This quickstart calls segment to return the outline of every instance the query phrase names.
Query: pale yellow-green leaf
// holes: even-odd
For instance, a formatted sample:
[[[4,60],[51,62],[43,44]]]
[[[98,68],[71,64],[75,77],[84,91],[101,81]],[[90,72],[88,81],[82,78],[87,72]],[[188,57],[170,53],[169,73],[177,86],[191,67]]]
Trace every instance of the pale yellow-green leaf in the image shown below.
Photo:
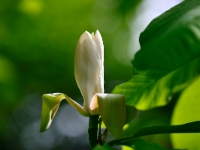
[[[125,145],[123,145],[121,146],[122,150],[135,150],[133,148]]]
[[[199,121],[200,119],[200,88],[200,75],[182,94],[177,104],[173,113],[172,122],[172,124],[182,124],[194,121]],[[200,140],[200,134],[194,133],[190,133],[192,134],[172,134],[171,137],[174,148],[186,148],[190,150],[196,150],[200,149],[199,138]]]

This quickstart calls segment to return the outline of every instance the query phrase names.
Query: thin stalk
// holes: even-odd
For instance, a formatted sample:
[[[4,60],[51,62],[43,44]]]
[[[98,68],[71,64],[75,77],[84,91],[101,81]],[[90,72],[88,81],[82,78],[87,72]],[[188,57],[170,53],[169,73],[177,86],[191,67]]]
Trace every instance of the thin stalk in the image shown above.
[[[89,141],[91,149],[95,149],[93,148],[98,144],[97,137],[98,125],[98,121],[99,115],[92,115],[94,116],[90,116],[89,119],[89,128],[88,129]]]

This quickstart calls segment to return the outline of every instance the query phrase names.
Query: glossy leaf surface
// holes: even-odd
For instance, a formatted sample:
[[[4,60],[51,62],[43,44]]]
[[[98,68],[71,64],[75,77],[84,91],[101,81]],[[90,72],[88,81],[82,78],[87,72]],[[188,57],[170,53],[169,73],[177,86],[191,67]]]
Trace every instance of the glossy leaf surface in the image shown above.
[[[174,133],[200,133],[200,121],[195,121],[197,122],[192,122],[184,124],[168,126],[155,126],[143,128],[136,132],[132,135],[128,137],[123,138],[111,141],[108,143],[110,146],[117,145],[122,145],[123,141],[128,141],[128,140],[143,136],[151,135],[155,134],[159,134]]]
[[[136,139],[127,141],[121,143],[122,145],[126,145],[133,148],[137,150],[168,150],[168,149],[161,146],[157,143],[149,143],[144,140],[140,139]]]
[[[173,94],[182,90],[187,86],[197,77],[200,72],[200,11],[200,1],[196,0],[192,0],[190,1],[185,1],[171,9],[152,21],[148,27],[144,31],[140,36],[141,49],[137,52],[133,61],[133,75],[129,81],[120,85],[116,86],[112,93],[117,93],[126,95],[126,103],[137,107],[138,109],[145,110],[155,107],[164,105],[168,103],[170,99],[168,98]]]

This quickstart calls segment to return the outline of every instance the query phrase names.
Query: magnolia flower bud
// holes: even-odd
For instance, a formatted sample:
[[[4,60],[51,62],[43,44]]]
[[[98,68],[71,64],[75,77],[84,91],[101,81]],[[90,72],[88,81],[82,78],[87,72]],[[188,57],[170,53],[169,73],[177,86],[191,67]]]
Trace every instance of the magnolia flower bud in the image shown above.
[[[132,119],[136,116],[137,112],[136,108],[132,106],[128,107],[125,103],[125,98],[123,95],[115,94],[104,94],[104,47],[102,39],[100,34],[98,30],[94,33],[91,34],[87,31],[82,34],[78,41],[75,53],[75,78],[84,100],[84,104],[83,107],[66,95],[61,93],[45,94],[43,95],[42,114],[41,120],[40,131],[42,132],[48,129],[59,107],[60,103],[65,98],[71,106],[72,105],[81,115],[85,116],[89,116],[97,114],[100,114],[104,123],[112,135],[118,138],[121,136],[124,124]]]
[[[79,40],[76,48],[75,57],[75,78],[84,100],[84,105],[85,109],[89,112],[90,111],[89,106],[93,96],[96,93],[103,93],[104,91],[104,73],[103,58],[104,48],[102,39],[100,34],[98,30],[97,30],[95,34],[94,33],[90,34],[89,32],[85,31],[81,36]]]

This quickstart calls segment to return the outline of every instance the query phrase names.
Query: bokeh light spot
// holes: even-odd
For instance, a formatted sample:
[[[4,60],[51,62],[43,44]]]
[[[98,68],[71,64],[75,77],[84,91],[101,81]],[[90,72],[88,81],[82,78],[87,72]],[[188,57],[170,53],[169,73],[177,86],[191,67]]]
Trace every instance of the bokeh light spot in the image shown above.
[[[19,6],[19,9],[23,12],[29,14],[37,14],[41,12],[44,6],[44,5],[43,1],[35,0],[22,0]]]

